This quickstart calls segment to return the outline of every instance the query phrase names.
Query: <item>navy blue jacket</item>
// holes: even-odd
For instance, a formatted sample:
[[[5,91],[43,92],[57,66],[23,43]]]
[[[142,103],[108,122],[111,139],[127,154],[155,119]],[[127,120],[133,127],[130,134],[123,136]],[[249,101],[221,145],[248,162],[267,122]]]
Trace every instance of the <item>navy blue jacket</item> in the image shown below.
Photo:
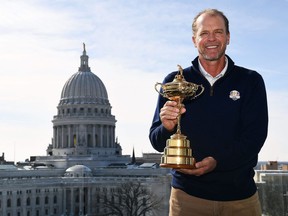
[[[226,201],[243,199],[252,196],[257,190],[253,179],[254,173],[254,168],[257,164],[258,154],[265,141],[267,136],[268,120],[268,114],[266,93],[264,81],[259,73],[242,67],[236,66],[232,60],[227,56],[228,60],[228,68],[224,76],[215,82],[212,87],[199,70],[198,57],[192,62],[192,66],[184,69],[183,72],[186,81],[204,85],[205,90],[201,95],[193,100],[184,100],[186,111],[181,117],[181,131],[190,141],[194,158],[199,161],[206,157],[211,156],[217,161],[216,169],[211,172],[201,176],[196,176],[188,175],[172,170],[172,186],[181,189],[187,193],[194,196],[206,199],[220,201]],[[166,140],[177,131],[169,132],[162,126],[159,115],[160,111],[167,99],[159,95],[158,101],[149,135],[152,145],[157,151],[162,152],[166,145]],[[172,82],[177,72],[177,71],[171,73],[164,79],[163,83]],[[229,96],[234,89],[240,93],[240,99],[234,100]]]

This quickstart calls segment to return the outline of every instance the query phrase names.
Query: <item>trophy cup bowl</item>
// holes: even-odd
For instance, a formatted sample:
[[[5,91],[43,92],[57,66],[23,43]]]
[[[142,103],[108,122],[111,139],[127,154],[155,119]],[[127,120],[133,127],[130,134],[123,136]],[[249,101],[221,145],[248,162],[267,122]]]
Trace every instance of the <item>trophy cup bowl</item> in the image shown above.
[[[192,150],[190,146],[190,142],[181,132],[181,123],[180,125],[181,117],[181,113],[177,117],[177,129],[176,133],[171,136],[166,142],[166,148],[165,146],[163,157],[162,155],[161,160],[160,167],[175,168],[191,169],[195,168],[195,160],[192,155]],[[204,89],[203,85],[199,85],[186,81],[183,75],[183,71],[182,67],[178,64],[178,72],[175,76],[173,81],[165,84],[157,83],[155,85],[155,90],[162,96],[170,100],[177,102],[179,110],[183,107],[182,101],[186,99],[194,99],[203,93]],[[161,87],[162,91],[160,91],[159,86]]]

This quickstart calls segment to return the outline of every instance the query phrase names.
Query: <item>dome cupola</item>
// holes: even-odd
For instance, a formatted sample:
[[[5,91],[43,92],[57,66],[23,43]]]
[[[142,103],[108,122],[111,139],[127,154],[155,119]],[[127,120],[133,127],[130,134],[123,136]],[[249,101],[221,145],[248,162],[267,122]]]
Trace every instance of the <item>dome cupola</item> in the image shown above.
[[[98,76],[91,72],[88,62],[89,57],[86,55],[86,51],[85,44],[83,44],[83,54],[80,58],[81,60],[79,70],[68,79],[65,84],[62,90],[61,97],[59,105],[70,104],[98,104],[109,105],[108,96],[105,86],[101,80]]]

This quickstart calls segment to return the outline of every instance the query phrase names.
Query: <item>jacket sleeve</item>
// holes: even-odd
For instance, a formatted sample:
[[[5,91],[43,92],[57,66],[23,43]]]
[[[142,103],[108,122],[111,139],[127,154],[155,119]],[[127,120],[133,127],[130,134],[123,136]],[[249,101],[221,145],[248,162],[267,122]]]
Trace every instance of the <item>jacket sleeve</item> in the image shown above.
[[[247,89],[246,96],[242,105],[240,117],[241,117],[241,123],[238,134],[233,143],[227,149],[223,149],[223,151],[217,151],[213,157],[217,160],[217,165],[216,170],[220,171],[236,169],[241,166],[251,166],[252,162],[254,167],[257,162],[259,153],[265,141],[267,136],[268,126],[268,112],[266,91],[264,82],[260,74],[255,72],[251,74],[252,81],[248,83],[250,85],[245,88]]]

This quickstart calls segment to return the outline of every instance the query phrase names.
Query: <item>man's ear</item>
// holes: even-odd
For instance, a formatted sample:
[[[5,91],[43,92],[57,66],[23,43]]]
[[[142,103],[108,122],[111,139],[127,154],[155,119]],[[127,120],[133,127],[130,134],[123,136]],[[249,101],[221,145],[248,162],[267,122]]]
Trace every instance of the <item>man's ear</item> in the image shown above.
[[[194,45],[194,47],[198,47],[196,45],[196,41],[195,36],[192,36],[192,41]]]
[[[227,43],[225,44],[229,45],[230,43],[230,32],[228,35]]]

